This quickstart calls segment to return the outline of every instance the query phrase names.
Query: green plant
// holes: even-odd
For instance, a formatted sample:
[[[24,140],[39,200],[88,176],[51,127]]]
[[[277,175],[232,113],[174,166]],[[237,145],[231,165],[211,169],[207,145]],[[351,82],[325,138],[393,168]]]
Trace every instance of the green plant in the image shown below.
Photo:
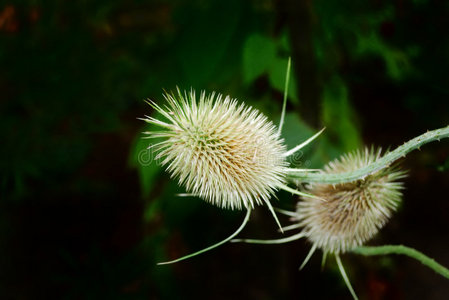
[[[239,209],[246,209],[248,212],[241,227],[227,239],[200,252],[165,263],[177,262],[216,247],[229,240],[239,233],[249,219],[250,212],[255,205],[266,204],[271,212],[281,230],[281,226],[269,200],[276,190],[282,189],[306,197],[316,197],[286,186],[286,176],[289,171],[309,171],[305,169],[287,169],[287,158],[305,146],[318,136],[323,131],[319,132],[305,142],[288,151],[280,137],[282,126],[278,129],[255,109],[243,105],[237,105],[237,101],[230,98],[215,94],[207,95],[203,91],[198,100],[194,91],[182,93],[178,88],[177,94],[166,94],[167,106],[162,107],[151,101],[147,101],[166,121],[147,116],[141,120],[163,129],[161,130],[144,132],[148,138],[163,140],[149,146],[157,151],[156,160],[162,159],[161,164],[167,166],[167,171],[177,178],[180,185],[185,186],[188,192],[222,208]],[[287,84],[289,71],[290,62],[287,69]],[[280,122],[284,123],[284,114]]]
[[[148,116],[142,120],[165,130],[144,132],[151,138],[163,138],[161,142],[153,144],[163,165],[167,165],[167,171],[179,179],[179,184],[185,186],[189,192],[223,208],[247,208],[247,213],[241,226],[229,237],[216,244],[194,253],[162,264],[178,262],[213,249],[228,241],[269,244],[277,244],[289,242],[305,237],[311,241],[313,246],[300,268],[304,266],[317,248],[323,249],[323,263],[328,253],[334,255],[341,274],[354,299],[358,297],[351,285],[340,258],[340,253],[353,251],[364,255],[401,253],[417,259],[445,276],[449,271],[417,251],[399,246],[372,248],[361,248],[388,220],[401,198],[402,183],[398,181],[406,175],[392,165],[397,159],[426,143],[443,138],[449,137],[449,126],[426,133],[383,155],[381,151],[367,150],[348,154],[328,164],[323,171],[288,168],[285,158],[293,154],[318,137],[322,130],[303,143],[287,151],[280,136],[284,120],[290,68],[289,60],[287,71],[282,114],[278,130],[259,112],[243,105],[238,106],[235,100],[212,94],[208,96],[203,92],[198,101],[193,90],[189,93],[166,94],[167,106],[161,107],[149,100],[150,105],[168,121]],[[263,204],[268,206],[282,232],[303,227],[301,232],[286,238],[275,240],[233,239],[245,227],[254,204]],[[292,217],[295,224],[281,228],[269,199],[279,188],[302,197],[296,212],[278,211]],[[308,183],[303,191],[287,187],[286,181],[296,184]]]

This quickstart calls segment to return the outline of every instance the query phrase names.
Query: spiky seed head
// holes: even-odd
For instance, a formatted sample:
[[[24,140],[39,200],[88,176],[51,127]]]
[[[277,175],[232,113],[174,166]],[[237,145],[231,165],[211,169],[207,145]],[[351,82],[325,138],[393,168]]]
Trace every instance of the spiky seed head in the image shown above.
[[[403,184],[397,180],[405,177],[405,172],[400,170],[396,167],[387,167],[360,180],[352,182],[339,184],[309,184],[306,188],[310,194],[322,199],[303,197],[297,206],[297,215],[296,219],[303,227],[303,232],[309,241],[325,252],[337,254],[345,252],[355,247],[360,246],[373,237],[386,223],[401,201]],[[326,165],[324,171],[330,174],[337,174],[355,170],[370,164],[380,157],[381,149],[375,151],[367,148],[363,151],[358,151],[344,155]]]
[[[164,94],[167,104],[162,108],[150,100],[150,105],[162,115],[166,120],[160,120],[146,116],[145,121],[160,126],[164,130],[153,132],[146,132],[150,138],[163,138],[162,142],[152,145],[158,153],[155,159],[162,159],[161,163],[172,176],[179,179],[179,185],[184,185],[187,191],[223,208],[239,209],[252,207],[256,204],[267,203],[279,185],[285,182],[285,176],[286,159],[282,154],[286,152],[285,146],[275,127],[266,117],[256,110],[243,104],[238,104],[236,100],[214,93],[207,95],[202,91],[198,101],[194,91],[182,93],[179,89],[177,94]]]

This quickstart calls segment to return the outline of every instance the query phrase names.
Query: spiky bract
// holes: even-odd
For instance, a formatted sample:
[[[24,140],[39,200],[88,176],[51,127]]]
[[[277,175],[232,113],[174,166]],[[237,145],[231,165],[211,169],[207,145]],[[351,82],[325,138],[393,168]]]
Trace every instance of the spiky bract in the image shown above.
[[[298,204],[296,221],[303,225],[303,232],[310,242],[327,253],[339,254],[361,245],[375,235],[384,225],[396,209],[402,198],[402,183],[397,181],[405,176],[405,172],[401,171],[394,167],[388,167],[370,175],[361,180],[336,185],[315,183],[306,186],[307,192],[320,198],[303,197]],[[324,170],[327,174],[336,174],[352,171],[370,164],[380,157],[382,150],[375,151],[367,148],[363,151],[358,151],[345,155],[329,163]]]
[[[243,104],[238,105],[237,100],[214,93],[206,95],[203,91],[197,101],[194,91],[181,93],[179,89],[177,94],[164,94],[168,104],[162,108],[152,101],[148,103],[167,120],[163,121],[147,116],[144,121],[163,127],[164,131],[146,132],[150,138],[164,138],[153,146],[158,153],[156,159],[161,159],[171,176],[178,178],[180,185],[184,185],[187,191],[223,208],[239,209],[252,207],[256,204],[261,204],[268,201],[280,184],[285,183],[285,168],[287,164],[283,155],[286,151],[283,141],[276,131],[276,127],[263,115],[256,110]]]

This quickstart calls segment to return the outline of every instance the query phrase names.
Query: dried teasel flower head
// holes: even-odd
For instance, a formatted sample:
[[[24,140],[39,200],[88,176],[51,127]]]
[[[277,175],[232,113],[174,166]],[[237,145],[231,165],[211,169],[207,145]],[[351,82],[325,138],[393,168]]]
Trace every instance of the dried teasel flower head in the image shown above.
[[[198,100],[194,91],[182,93],[178,88],[177,94],[164,94],[167,104],[162,107],[151,101],[147,102],[166,119],[164,121],[148,116],[143,120],[149,123],[157,125],[163,130],[152,132],[145,132],[149,138],[162,138],[162,141],[153,145],[157,153],[156,159],[162,159],[161,163],[171,175],[179,180],[179,184],[184,186],[188,192],[220,207],[233,209],[252,208],[256,204],[267,203],[276,190],[286,182],[286,149],[284,143],[272,122],[268,121],[266,117],[253,108],[240,104],[234,99],[213,93],[207,95],[202,91]]]
[[[398,180],[406,177],[405,172],[390,166],[367,176],[363,179],[352,182],[332,185],[328,184],[314,183],[306,186],[307,192],[320,198],[303,197],[297,206],[295,221],[303,227],[302,233],[313,244],[313,248],[322,249],[324,253],[331,253],[336,254],[343,253],[355,247],[360,246],[373,237],[386,223],[401,201],[403,184]],[[365,150],[347,154],[331,162],[325,167],[324,171],[330,174],[337,174],[356,170],[372,163],[381,156],[381,148],[376,151],[365,148]]]

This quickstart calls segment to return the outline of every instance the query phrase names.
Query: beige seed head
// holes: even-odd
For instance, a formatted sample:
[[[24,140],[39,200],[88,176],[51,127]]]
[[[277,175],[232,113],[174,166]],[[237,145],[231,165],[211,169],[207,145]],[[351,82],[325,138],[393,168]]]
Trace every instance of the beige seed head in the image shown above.
[[[303,225],[303,232],[310,242],[327,253],[339,254],[361,245],[371,238],[384,226],[398,206],[402,197],[402,183],[397,181],[405,176],[405,172],[401,171],[394,167],[388,167],[360,180],[336,185],[315,183],[307,186],[307,192],[320,198],[303,197],[298,204],[296,221]],[[347,154],[329,163],[325,168],[325,173],[336,174],[352,171],[370,164],[380,157],[381,153],[380,149],[375,152],[372,148],[370,152],[366,147],[365,151]]]
[[[178,94],[164,94],[167,104],[162,107],[151,101],[148,103],[166,119],[163,121],[147,116],[144,120],[149,123],[160,126],[164,130],[153,132],[146,132],[149,138],[163,138],[161,142],[151,145],[158,153],[156,157],[172,176],[178,179],[180,185],[184,185],[188,192],[198,196],[213,204],[224,208],[239,209],[252,207],[256,204],[267,203],[279,186],[285,183],[285,170],[287,163],[284,154],[286,150],[284,144],[275,127],[266,117],[256,110],[243,104],[238,104],[236,100],[214,93],[207,95],[202,91],[198,101],[194,91],[181,93],[178,88]]]

